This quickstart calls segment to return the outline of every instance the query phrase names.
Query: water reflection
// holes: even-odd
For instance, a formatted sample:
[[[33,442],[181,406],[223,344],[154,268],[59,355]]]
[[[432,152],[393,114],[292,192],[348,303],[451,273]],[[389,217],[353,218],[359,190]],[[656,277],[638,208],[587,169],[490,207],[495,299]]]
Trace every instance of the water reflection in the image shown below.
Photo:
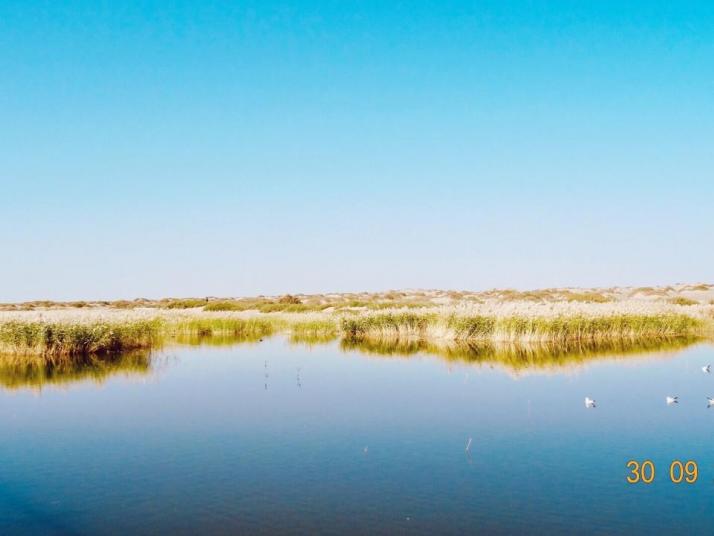
[[[0,387],[9,390],[13,390],[29,388],[40,390],[44,387],[63,385],[84,381],[91,381],[98,384],[104,383],[109,377],[116,375],[122,375],[126,377],[135,377],[147,376],[152,373],[155,364],[149,351],[142,351],[102,356],[84,356],[73,361],[59,364],[45,363],[37,361],[23,362],[8,356],[0,357]]]
[[[530,369],[555,369],[580,365],[590,361],[599,359],[626,358],[657,353],[665,355],[669,352],[681,350],[696,343],[697,339],[680,338],[670,340],[632,343],[625,340],[595,343],[575,342],[565,344],[561,343],[505,343],[457,342],[453,341],[441,342],[418,340],[390,339],[366,339],[356,340],[344,339],[340,341],[340,346],[343,351],[358,351],[366,354],[382,356],[413,356],[419,354],[436,355],[444,360],[491,365],[499,365],[518,372]]]
[[[309,347],[325,344],[338,340],[338,335],[331,333],[291,333],[288,340],[293,344],[298,345],[302,345]]]
[[[215,334],[193,333],[189,334],[178,334],[171,339],[170,342],[176,344],[184,346],[199,346],[228,347],[243,344],[255,344],[263,341],[263,336],[253,335]]]
[[[502,366],[519,373],[531,370],[554,370],[580,365],[593,360],[609,358],[623,359],[639,355],[670,355],[666,352],[679,351],[699,341],[692,339],[678,339],[635,344],[624,341],[603,343],[539,344],[502,344],[454,342],[439,342],[403,339],[365,339],[359,340],[341,339],[338,347],[343,351],[355,351],[365,354],[385,357],[398,356],[433,355],[450,362],[460,362]],[[0,387],[10,390],[27,388],[38,389],[51,385],[65,385],[88,380],[100,384],[113,375],[136,376],[148,376],[157,368],[157,359],[149,350],[121,354],[98,356],[83,356],[74,361],[60,364],[45,363],[37,360],[26,362],[7,356],[0,356]],[[264,338],[227,335],[207,336],[178,336],[172,343],[185,346],[227,347],[260,343]],[[288,344],[310,348],[336,341],[335,337],[300,337],[288,337]],[[264,390],[269,388],[268,361],[264,367]],[[296,386],[302,387],[301,368],[296,369]]]

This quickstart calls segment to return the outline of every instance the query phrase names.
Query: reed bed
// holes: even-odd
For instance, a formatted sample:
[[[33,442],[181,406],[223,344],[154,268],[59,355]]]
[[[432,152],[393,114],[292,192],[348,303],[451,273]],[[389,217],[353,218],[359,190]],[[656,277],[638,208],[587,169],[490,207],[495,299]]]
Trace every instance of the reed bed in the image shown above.
[[[285,321],[277,317],[265,318],[232,318],[190,318],[176,321],[168,325],[166,331],[171,337],[184,336],[209,337],[218,336],[229,336],[246,340],[257,340],[271,335],[284,327]]]
[[[157,318],[153,320],[139,320],[121,323],[105,322],[81,323],[44,322],[38,321],[31,322],[13,321],[0,323],[0,354],[7,356],[43,356],[46,361],[60,362],[74,356],[80,356],[115,353],[131,350],[154,347],[160,339],[163,322]]]
[[[556,342],[624,340],[657,340],[681,337],[689,337],[701,334],[704,324],[701,320],[684,315],[669,314],[661,315],[619,315],[592,317],[580,316],[566,317],[468,316],[408,313],[390,314],[367,315],[343,319],[341,327],[345,337],[354,339],[375,338],[411,338],[427,340],[481,341],[500,342]]]
[[[296,321],[291,323],[289,327],[290,333],[290,340],[294,342],[313,344],[325,343],[337,339],[340,333],[337,320],[332,318],[318,320]]]
[[[171,308],[98,309],[84,308],[0,312],[0,354],[56,362],[74,356],[108,354],[143,348],[156,348],[165,342],[233,344],[238,342],[255,341],[279,333],[286,333],[295,342],[320,343],[340,337],[351,340],[380,339],[423,340],[427,341],[536,342],[562,343],[576,341],[593,342],[662,340],[680,337],[714,336],[714,309],[711,305],[685,306],[664,302],[603,302],[564,301],[556,303],[524,302],[474,302],[413,309],[402,307],[387,309],[353,308],[358,295],[343,299],[345,306],[305,312],[288,312],[290,307],[302,307],[295,296],[286,296],[270,304],[280,307],[280,312],[236,311],[208,311],[190,306],[196,302],[186,301]],[[397,301],[401,296],[386,294],[379,299]],[[308,307],[316,309],[323,306],[312,303]]]

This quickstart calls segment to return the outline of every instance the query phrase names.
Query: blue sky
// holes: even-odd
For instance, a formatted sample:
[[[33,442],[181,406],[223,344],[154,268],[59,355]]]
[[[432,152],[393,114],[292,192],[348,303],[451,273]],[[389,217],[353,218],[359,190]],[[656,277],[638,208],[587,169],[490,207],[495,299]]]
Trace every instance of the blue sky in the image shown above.
[[[0,0],[0,300],[119,298],[425,288],[485,289],[495,287],[529,288],[568,285],[617,285],[712,281],[714,261],[714,5],[710,2],[459,2],[455,1],[169,2],[41,2]]]

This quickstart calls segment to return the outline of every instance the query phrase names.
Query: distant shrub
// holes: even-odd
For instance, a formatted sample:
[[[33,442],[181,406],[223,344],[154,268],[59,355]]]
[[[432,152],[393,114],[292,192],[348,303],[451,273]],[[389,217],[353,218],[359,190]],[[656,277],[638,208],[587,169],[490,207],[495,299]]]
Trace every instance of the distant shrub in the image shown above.
[[[553,292],[548,289],[522,292],[520,291],[509,289],[495,292],[496,297],[505,301],[526,301],[539,302],[551,299],[553,298]]]
[[[288,294],[283,296],[278,300],[278,303],[283,304],[301,304],[302,302],[298,297]]]
[[[202,307],[206,305],[207,301],[206,299],[183,299],[179,300],[172,300],[165,306],[169,309],[186,309],[193,308]]]
[[[312,310],[319,310],[319,306],[314,306],[312,307],[301,303],[269,302],[270,303],[265,303],[258,306],[258,310],[263,313],[280,312],[287,312],[291,313],[300,312],[304,312]]]
[[[371,302],[370,302],[363,300],[354,299],[343,303],[337,304],[341,307],[364,307],[368,306]]]
[[[667,293],[673,290],[671,287],[664,288],[660,288],[656,289],[652,287],[638,287],[631,292],[631,296],[634,296],[638,294],[642,294],[646,296],[661,296],[663,297],[667,295]]]
[[[139,305],[137,302],[125,300],[119,300],[111,302],[110,307],[118,309],[132,309],[138,307]]]
[[[204,304],[203,311],[242,311],[246,310],[250,308],[252,304],[246,303],[242,303],[238,301],[215,301]]]
[[[604,295],[600,293],[591,291],[585,292],[577,292],[567,291],[563,293],[563,297],[570,302],[600,303],[605,303],[611,301],[611,299]]]
[[[395,309],[407,308],[408,309],[416,309],[429,307],[433,307],[434,303],[423,301],[385,301],[383,302],[374,302],[366,305],[367,309],[372,310]]]
[[[669,300],[668,299],[669,303],[676,305],[685,306],[695,305],[699,304],[699,302],[695,300],[679,296],[681,297],[676,297]]]
[[[461,300],[459,299],[465,298],[464,297],[466,293],[462,291],[448,291],[447,294],[448,297],[454,300]]]
[[[695,285],[691,285],[684,287],[684,290],[691,291],[707,291],[711,289],[711,286],[707,284],[697,284]]]

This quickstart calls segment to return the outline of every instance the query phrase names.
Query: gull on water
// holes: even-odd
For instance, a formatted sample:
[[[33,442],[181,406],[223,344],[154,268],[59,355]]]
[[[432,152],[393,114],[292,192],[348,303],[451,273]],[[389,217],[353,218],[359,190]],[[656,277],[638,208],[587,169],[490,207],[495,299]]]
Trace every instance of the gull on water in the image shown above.
[[[596,401],[588,397],[585,397],[584,401],[586,409],[587,408],[595,408],[596,406]]]
[[[678,396],[668,396],[667,395],[666,400],[667,405],[677,404],[678,402]]]
[[[470,452],[471,447],[472,443],[472,439],[473,438],[469,437],[467,442],[465,450],[466,452]]]
[[[710,373],[711,371],[711,366],[709,363],[701,368],[704,373]]]
[[[714,398],[710,397],[707,397],[707,408],[712,407],[714,404]]]

